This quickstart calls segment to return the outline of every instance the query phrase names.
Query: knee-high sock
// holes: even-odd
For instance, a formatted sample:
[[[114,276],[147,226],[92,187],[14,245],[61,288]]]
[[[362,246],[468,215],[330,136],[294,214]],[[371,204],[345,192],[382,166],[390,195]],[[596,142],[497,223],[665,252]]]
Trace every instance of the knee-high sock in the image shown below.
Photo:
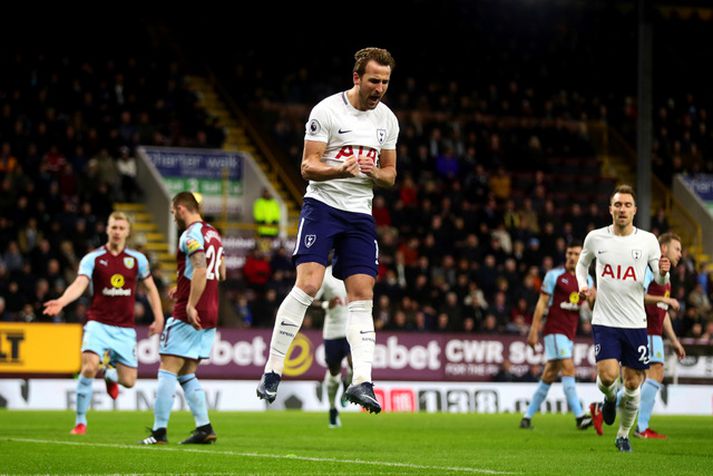
[[[278,310],[276,315],[272,338],[270,346],[270,354],[265,367],[265,373],[271,372],[275,372],[281,375],[284,368],[284,361],[291,344],[301,327],[307,309],[313,301],[313,298],[297,287],[293,287],[289,294],[285,297]]]
[[[620,424],[617,437],[628,437],[630,430],[634,423],[639,407],[641,397],[640,388],[638,387],[633,390],[626,388],[624,390],[619,407],[620,415]]]
[[[618,387],[616,379],[610,386],[606,386],[601,380],[598,375],[596,382],[599,389],[604,394],[606,399],[611,401],[616,399],[616,394]]]
[[[119,381],[118,372],[116,368],[106,368],[104,371],[104,378],[113,382],[117,382]]]
[[[75,424],[87,424],[86,414],[91,404],[93,392],[92,384],[94,379],[85,377],[81,373],[77,381],[76,398],[76,413]]]
[[[209,424],[208,410],[205,392],[195,374],[187,374],[179,377],[178,381],[182,386],[186,400],[195,420],[196,427],[200,427]]]
[[[571,376],[563,376],[561,379],[564,393],[569,406],[575,417],[578,418],[584,415],[584,411],[583,410],[576,391],[575,377]]]
[[[159,368],[158,375],[158,386],[154,410],[155,417],[154,421],[153,430],[161,428],[167,428],[171,410],[174,401],[177,378],[176,374],[170,372]]]
[[[544,401],[547,395],[551,385],[544,382],[541,379],[538,384],[537,388],[527,409],[524,415],[525,418],[531,419],[534,415],[540,408],[541,405]]]
[[[348,303],[347,339],[350,346],[353,365],[353,375],[352,384],[357,385],[363,382],[371,382],[372,378],[371,374],[376,340],[372,313],[373,301],[362,300]]]
[[[324,385],[326,389],[329,403],[331,409],[336,407],[336,395],[341,383],[340,376],[338,373],[336,376],[331,375],[330,371],[328,369],[325,374],[324,381]]]
[[[655,402],[657,392],[659,391],[661,384],[655,380],[647,378],[642,386],[641,395],[641,399],[638,418],[638,428],[641,433],[648,428],[649,423]]]

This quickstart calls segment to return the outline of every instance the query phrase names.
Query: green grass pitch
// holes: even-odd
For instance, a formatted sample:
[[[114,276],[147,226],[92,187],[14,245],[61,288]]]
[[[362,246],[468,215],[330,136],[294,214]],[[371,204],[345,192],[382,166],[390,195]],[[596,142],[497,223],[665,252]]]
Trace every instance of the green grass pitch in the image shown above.
[[[519,415],[451,414],[341,414],[343,428],[328,430],[326,413],[280,411],[256,413],[214,412],[211,417],[218,436],[217,444],[185,447],[177,444],[193,429],[192,417],[186,412],[173,413],[169,427],[169,445],[143,448],[136,443],[148,434],[144,428],[152,423],[152,414],[145,412],[90,412],[88,434],[80,437],[68,435],[74,421],[72,412],[8,411],[0,411],[0,474],[38,473],[45,474],[326,474],[548,474],[700,475],[713,473],[713,420],[709,417],[654,417],[651,426],[670,437],[665,441],[632,439],[633,454],[619,454],[614,447],[615,426],[605,428],[605,435],[599,438],[592,430],[576,431],[572,415],[535,415],[533,431],[518,429]]]

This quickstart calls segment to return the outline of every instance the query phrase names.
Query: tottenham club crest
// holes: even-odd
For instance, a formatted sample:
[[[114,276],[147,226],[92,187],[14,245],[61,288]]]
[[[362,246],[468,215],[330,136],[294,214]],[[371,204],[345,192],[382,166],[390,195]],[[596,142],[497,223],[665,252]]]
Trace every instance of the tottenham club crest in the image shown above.
[[[315,243],[317,238],[316,235],[312,234],[310,234],[305,236],[304,241],[306,247],[309,248]]]
[[[377,139],[379,143],[379,144],[383,144],[386,134],[386,129],[377,129]]]
[[[135,263],[135,259],[132,257],[125,257],[123,260],[124,265],[127,269],[131,269],[133,268]]]
[[[635,259],[633,260],[638,260],[642,257],[643,253],[642,250],[638,249],[634,249],[633,251],[632,249],[632,257]]]

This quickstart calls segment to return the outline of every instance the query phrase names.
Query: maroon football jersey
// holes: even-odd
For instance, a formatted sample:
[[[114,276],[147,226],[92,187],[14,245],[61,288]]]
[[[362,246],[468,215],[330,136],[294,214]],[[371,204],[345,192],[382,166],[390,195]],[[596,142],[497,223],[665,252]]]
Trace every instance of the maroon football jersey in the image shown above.
[[[187,322],[186,307],[190,293],[190,285],[194,270],[190,258],[194,253],[201,251],[205,252],[207,265],[206,273],[207,279],[205,288],[196,307],[201,323],[202,328],[206,329],[216,327],[218,319],[218,293],[219,271],[223,253],[222,240],[217,230],[208,223],[202,221],[191,224],[182,234],[180,238],[177,252],[178,274],[176,301],[173,311],[174,318]]]
[[[663,322],[668,310],[668,305],[664,303],[654,303],[645,305],[647,320],[647,334],[662,336]],[[650,283],[646,293],[655,296],[662,296],[669,297],[670,295],[671,286],[669,282],[663,287],[654,280]]]
[[[93,293],[92,302],[87,312],[88,319],[115,326],[124,327],[135,327],[134,314],[135,294],[137,282],[150,277],[150,272],[147,258],[140,252],[126,248],[117,255],[113,255],[105,245],[89,253],[81,260],[78,274],[88,277],[92,285]]]
[[[548,314],[543,331],[543,335],[556,334],[562,334],[573,340],[575,336],[579,320],[580,298],[578,285],[576,277],[573,273],[567,272],[562,268],[557,268],[548,272],[543,283],[543,292],[547,292],[551,297],[551,302]]]

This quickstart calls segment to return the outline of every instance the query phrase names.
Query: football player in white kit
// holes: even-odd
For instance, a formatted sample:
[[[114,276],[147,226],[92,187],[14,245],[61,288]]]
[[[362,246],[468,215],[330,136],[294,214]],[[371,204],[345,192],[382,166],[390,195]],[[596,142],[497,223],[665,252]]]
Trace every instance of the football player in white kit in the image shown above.
[[[594,405],[593,419],[601,418],[610,426],[616,418],[617,382],[622,367],[624,390],[619,405],[621,415],[620,424],[615,443],[619,451],[630,452],[631,448],[628,436],[634,422],[640,404],[640,390],[649,362],[646,313],[644,307],[644,281],[647,265],[651,270],[657,283],[664,286],[669,280],[670,261],[666,257],[662,257],[658,241],[652,233],[633,227],[633,220],[637,210],[635,193],[629,185],[619,185],[611,196],[609,209],[614,224],[590,232],[585,239],[584,246],[577,265],[576,274],[580,292],[589,297],[592,291],[587,282],[587,272],[592,261],[596,259],[597,294],[593,312],[592,325],[597,365],[597,386],[605,395],[603,406]]]
[[[324,383],[330,407],[329,414],[329,428],[336,428],[341,426],[339,415],[336,405],[336,394],[343,381],[345,390],[351,381],[351,359],[350,348],[346,337],[348,312],[347,305],[347,293],[343,282],[332,275],[332,265],[326,268],[323,284],[314,299],[322,301],[321,305],[325,312],[325,317],[323,327],[323,337],[325,353],[325,361],[328,367],[325,373]],[[347,375],[342,378],[342,363],[345,357],[348,359],[349,367]],[[347,399],[343,398],[343,405]]]
[[[376,339],[372,315],[374,286],[378,263],[378,247],[372,210],[373,186],[392,187],[396,178],[396,148],[399,128],[396,116],[381,100],[386,92],[395,63],[389,51],[378,48],[364,48],[355,54],[352,88],[326,98],[314,107],[307,122],[301,170],[303,178],[309,181],[301,213],[293,258],[297,273],[296,284],[278,309],[265,372],[257,388],[258,397],[270,403],[275,400],[288,348],[302,325],[306,310],[321,286],[330,251],[334,250],[333,275],[345,283],[348,301],[347,339],[350,345],[353,362],[353,381],[345,393],[346,399],[374,413],[381,412],[381,407],[374,394],[371,372]]]

